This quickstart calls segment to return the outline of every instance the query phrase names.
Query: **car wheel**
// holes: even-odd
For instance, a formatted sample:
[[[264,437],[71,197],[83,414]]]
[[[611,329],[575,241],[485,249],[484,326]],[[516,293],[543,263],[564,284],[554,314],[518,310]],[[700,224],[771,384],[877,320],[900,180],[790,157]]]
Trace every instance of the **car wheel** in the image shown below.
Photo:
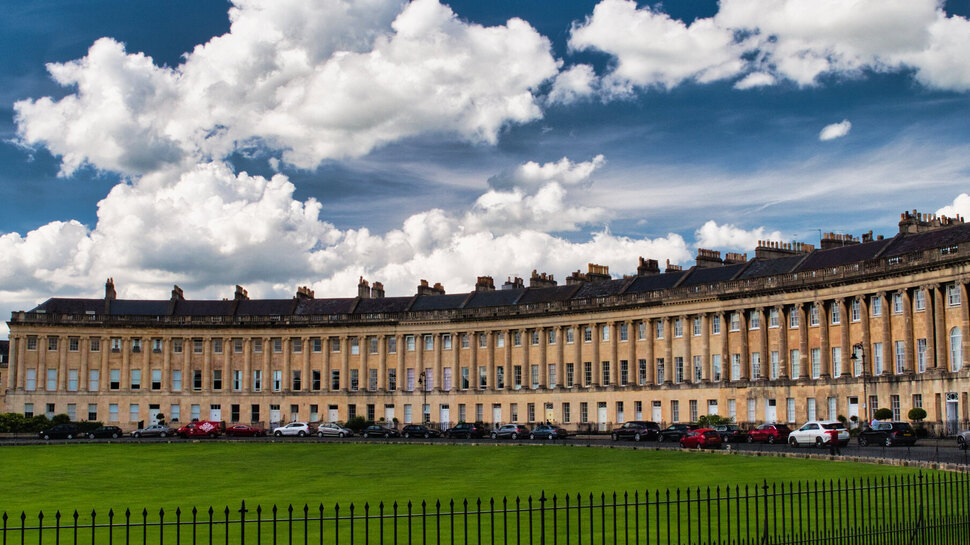
[[[858,441],[858,443],[860,447],[864,447],[868,446],[868,441],[865,437],[861,436],[859,436]]]
[[[384,436],[385,439],[390,438],[390,434],[389,433],[385,433]]]
[[[749,443],[753,443],[754,441],[753,437],[749,435],[747,438],[747,442]]]
[[[302,430],[297,433],[298,437],[305,437],[306,435],[306,433]]]
[[[339,438],[343,438],[347,435],[343,432],[339,432],[338,435]]]
[[[277,437],[282,437],[283,433],[279,431],[275,431],[277,432],[274,432],[274,436]]]
[[[430,432],[426,432],[424,436],[425,439],[430,439],[431,437],[431,436]]]
[[[665,439],[663,434],[660,434],[658,437],[657,441],[660,442],[664,442]]]
[[[161,434],[160,432],[160,437],[162,438],[166,437],[166,433],[162,432]]]
[[[410,432],[406,432],[403,434],[404,438],[410,438]]]
[[[497,438],[497,434],[494,432],[492,432],[490,436],[492,438],[490,439],[496,440]]]
[[[553,440],[554,438],[554,434],[552,433],[550,433],[547,437],[548,440]]]
[[[50,436],[45,434],[43,437],[45,440],[49,440],[50,438]]]
[[[794,437],[790,437],[788,442],[791,447],[796,448],[798,447],[798,443],[796,439]]]
[[[66,437],[66,439],[73,439],[73,435],[72,434],[68,434]]]
[[[641,441],[641,435],[638,433],[637,432],[634,436],[634,441],[639,442]]]
[[[530,437],[529,435],[530,440],[534,440],[535,438],[535,437],[534,433],[530,433]]]
[[[822,448],[823,446],[823,441],[821,437],[816,437],[815,440],[815,444],[816,448]]]
[[[318,438],[322,438],[324,437],[324,433],[322,431],[318,431],[317,434]]]
[[[702,446],[700,442],[696,443],[695,447],[697,450],[701,450],[702,448]]]
[[[95,437],[96,436],[92,433],[91,433],[87,435],[89,439],[94,439]]]
[[[512,441],[513,440],[517,440],[518,439],[518,435],[517,433],[513,433],[511,436]]]
[[[885,446],[888,447],[892,446],[893,444],[892,439],[889,437],[888,436],[885,440]]]
[[[119,437],[118,433],[112,433],[111,437],[117,439]]]
[[[962,435],[957,437],[957,443],[959,448],[963,450],[967,450],[967,445],[966,441]]]
[[[768,444],[774,444],[775,442],[775,438],[773,435],[769,435],[767,441]]]
[[[134,433],[133,436],[135,438],[140,438],[141,436],[141,434],[139,433]]]
[[[616,433],[612,433],[611,436],[612,441],[618,441],[618,436]]]

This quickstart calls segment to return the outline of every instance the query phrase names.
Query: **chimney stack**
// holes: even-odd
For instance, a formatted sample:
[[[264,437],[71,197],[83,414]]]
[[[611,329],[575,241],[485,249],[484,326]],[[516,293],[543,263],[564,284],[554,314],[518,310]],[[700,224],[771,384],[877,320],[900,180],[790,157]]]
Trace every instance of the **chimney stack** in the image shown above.
[[[502,289],[503,290],[524,289],[524,282],[522,278],[518,277],[508,277],[507,281],[503,284]]]
[[[385,298],[385,291],[382,282],[374,282],[371,291],[371,297],[376,299],[377,298]]]
[[[639,263],[637,269],[637,276],[646,276],[655,275],[660,273],[658,261],[654,259],[645,259],[641,256],[639,259]]]
[[[116,299],[116,292],[113,280],[113,278],[107,278],[105,285],[105,300],[112,300]]]
[[[368,299],[372,297],[372,291],[368,281],[361,276],[359,279],[358,288],[358,297],[362,299]]]
[[[314,291],[307,286],[302,286],[297,289],[296,298],[299,299],[314,299]]]
[[[475,291],[478,292],[495,291],[494,281],[491,276],[478,276],[475,286]]]
[[[530,279],[529,288],[540,288],[553,287],[557,286],[557,282],[554,279],[554,275],[543,273],[539,274],[536,270],[533,270]]]
[[[709,268],[721,266],[725,264],[725,260],[721,260],[720,251],[698,248],[696,259],[696,266],[699,268]]]
[[[676,272],[684,270],[681,266],[677,265],[671,264],[669,259],[667,259],[666,262],[666,267],[665,272]]]
[[[430,286],[427,280],[421,279],[419,285],[417,289],[417,295],[444,295],[445,291],[443,287],[440,283],[435,283],[434,286]]]
[[[248,292],[241,286],[236,284],[235,289],[234,300],[249,300]]]
[[[171,301],[184,301],[185,299],[183,290],[178,285],[174,285],[171,294]]]

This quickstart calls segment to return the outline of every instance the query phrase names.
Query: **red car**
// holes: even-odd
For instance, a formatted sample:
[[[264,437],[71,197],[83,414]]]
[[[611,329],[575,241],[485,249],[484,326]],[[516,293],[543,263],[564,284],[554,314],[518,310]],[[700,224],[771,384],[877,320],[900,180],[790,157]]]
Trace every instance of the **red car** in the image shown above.
[[[238,424],[227,428],[225,432],[226,436],[245,437],[262,437],[267,435],[267,431],[263,428],[242,424]]]
[[[722,444],[722,440],[720,434],[713,429],[707,428],[699,428],[701,429],[690,430],[685,436],[680,439],[680,444],[682,448],[697,448],[695,449],[708,448],[719,449]]]
[[[786,425],[780,424],[763,424],[748,433],[747,441],[750,443],[757,442],[765,442],[770,444],[779,443],[785,444],[791,431]]]

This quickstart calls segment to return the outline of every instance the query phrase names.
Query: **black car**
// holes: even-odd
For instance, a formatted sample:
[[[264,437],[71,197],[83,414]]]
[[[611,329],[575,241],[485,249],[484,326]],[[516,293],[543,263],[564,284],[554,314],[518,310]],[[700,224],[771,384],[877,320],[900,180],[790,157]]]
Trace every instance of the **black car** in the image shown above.
[[[381,437],[385,438],[396,437],[400,437],[400,432],[396,429],[378,425],[368,426],[361,434],[364,437]]]
[[[522,439],[529,437],[530,431],[526,426],[519,424],[506,424],[497,429],[492,431],[490,435],[492,439]]]
[[[118,426],[103,426],[87,432],[87,437],[92,439],[97,438],[118,438],[123,436],[123,431]]]
[[[455,426],[446,430],[444,434],[446,437],[457,438],[481,438],[486,435],[486,431],[483,425],[474,423],[460,423]]]
[[[698,426],[693,424],[672,424],[661,431],[658,437],[658,442],[677,442],[689,432],[698,428]]]
[[[441,433],[440,431],[429,428],[423,425],[411,424],[412,425],[407,425],[402,429],[401,433],[405,438],[414,437],[424,437],[422,438],[440,437]]]
[[[722,425],[714,426],[714,430],[720,435],[722,442],[726,443],[735,442],[743,442],[748,440],[748,433],[737,425],[730,424],[732,425]]]
[[[46,440],[53,439],[71,439],[78,436],[78,426],[75,424],[59,424],[39,432],[39,437]]]
[[[627,440],[631,439],[638,442],[642,440],[657,440],[660,434],[660,427],[657,423],[650,421],[630,421],[625,423],[621,426],[612,430],[611,437],[613,441],[623,440]]]
[[[542,424],[534,428],[529,435],[529,439],[564,439],[568,437],[568,431],[562,428],[547,424]]]
[[[916,432],[909,423],[903,422],[878,422],[874,428],[865,429],[859,433],[858,440],[858,444],[863,447],[872,444],[888,446],[899,444],[913,445],[917,442]]]

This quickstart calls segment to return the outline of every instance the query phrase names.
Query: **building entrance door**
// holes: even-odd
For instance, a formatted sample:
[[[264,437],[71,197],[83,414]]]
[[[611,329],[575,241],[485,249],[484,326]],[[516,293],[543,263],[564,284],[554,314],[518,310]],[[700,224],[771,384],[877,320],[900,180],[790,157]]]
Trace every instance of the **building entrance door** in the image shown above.
[[[443,430],[450,426],[450,409],[449,405],[445,404],[440,406],[440,421],[439,423]]]
[[[598,430],[602,432],[607,430],[607,407],[605,402],[598,402]]]
[[[334,406],[330,406],[328,409],[328,422],[337,422],[339,419],[338,407]]]
[[[662,422],[662,405],[660,401],[653,401],[652,406],[651,419],[658,424]]]
[[[860,411],[859,404],[859,398],[855,396],[848,397],[848,415],[850,422],[850,425],[858,426],[859,424]],[[853,421],[856,424],[851,424]],[[851,419],[855,417],[854,421]]]
[[[553,403],[546,403],[544,411],[545,411],[545,421],[550,423],[555,422],[555,414],[553,408]]]
[[[951,436],[959,433],[958,424],[958,394],[954,392],[948,392],[946,395],[946,420],[945,425],[946,431],[946,435]]]
[[[222,420],[221,411],[221,405],[210,405],[210,409],[209,420],[212,421],[218,422]]]
[[[153,404],[149,406],[149,419],[148,423],[149,425],[158,423],[158,416],[160,413],[160,405]]]
[[[394,405],[390,404],[386,404],[384,408],[384,418],[387,425],[393,425],[394,418],[395,416]]]
[[[492,409],[492,415],[493,427],[499,427],[502,422],[502,415],[501,404],[493,404]]]
[[[271,427],[278,426],[281,422],[281,413],[279,405],[271,405],[270,413],[270,417]]]
[[[772,423],[777,422],[777,406],[776,399],[766,399],[765,414],[765,423]]]

